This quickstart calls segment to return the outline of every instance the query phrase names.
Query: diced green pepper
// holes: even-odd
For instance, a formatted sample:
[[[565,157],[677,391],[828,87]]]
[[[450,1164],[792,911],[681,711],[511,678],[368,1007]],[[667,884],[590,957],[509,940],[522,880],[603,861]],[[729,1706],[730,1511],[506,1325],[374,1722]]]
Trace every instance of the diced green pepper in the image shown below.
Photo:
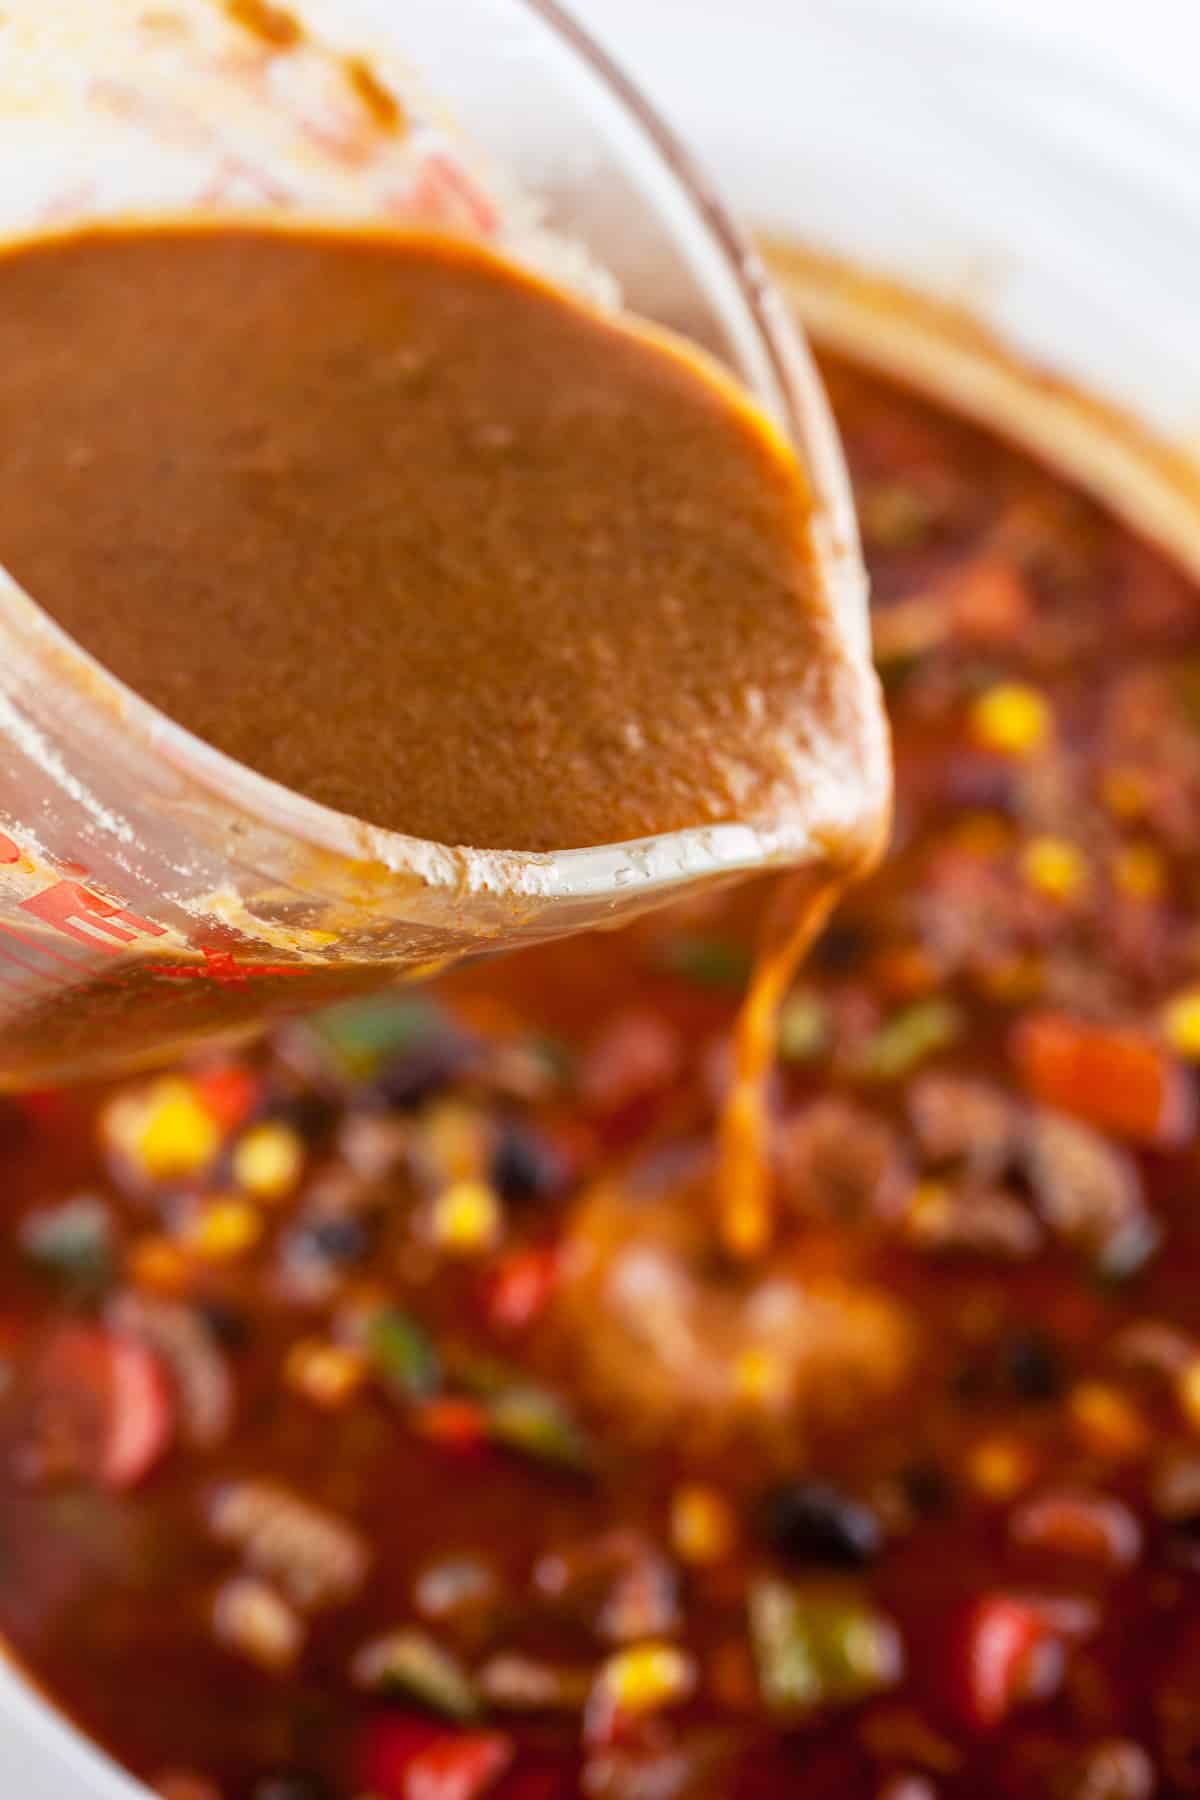
[[[566,1086],[573,1080],[575,1069],[575,1054],[570,1044],[561,1038],[549,1033],[533,1033],[522,1040],[522,1046],[529,1056],[544,1070],[548,1081],[556,1086]]]
[[[367,1330],[367,1350],[376,1373],[384,1385],[404,1399],[425,1400],[438,1391],[442,1382],[441,1364],[435,1345],[424,1327],[410,1315],[397,1308],[389,1308],[372,1318]]]
[[[110,1284],[113,1274],[112,1224],[108,1208],[101,1199],[80,1195],[56,1207],[39,1210],[28,1217],[20,1228],[20,1244],[27,1258],[49,1275],[75,1288],[98,1289]]]
[[[858,1594],[807,1590],[768,1578],[754,1585],[749,1600],[750,1631],[762,1695],[771,1711],[786,1715],[806,1714],[822,1708],[856,1703],[895,1684],[902,1670],[902,1647],[895,1626]]]
[[[588,1438],[565,1404],[546,1390],[528,1384],[509,1389],[490,1398],[486,1410],[489,1432],[495,1442],[545,1464],[581,1472],[589,1471],[593,1462],[593,1452]]]
[[[351,1669],[356,1683],[374,1693],[405,1696],[447,1719],[466,1723],[480,1716],[480,1699],[468,1674],[459,1661],[424,1632],[414,1629],[403,1629],[370,1642],[357,1653]]]
[[[436,1005],[421,999],[384,997],[361,1001],[347,1002],[317,1014],[307,1025],[337,1074],[347,1081],[365,1081],[395,1057],[423,1043],[446,1026],[445,1014]]]
[[[859,499],[859,510],[865,539],[870,547],[891,551],[919,548],[928,540],[935,522],[935,511],[928,498],[908,482],[884,481],[869,487]]]
[[[787,1000],[780,1015],[778,1034],[778,1054],[783,1061],[790,1063],[805,1063],[817,1060],[829,1046],[830,1030],[828,1009],[817,995],[796,992]]]
[[[893,1016],[864,1047],[858,1065],[858,1073],[869,1080],[885,1082],[903,1078],[929,1058],[956,1042],[962,1031],[962,1015],[954,1003],[941,999],[930,999],[916,1003]]]
[[[659,950],[659,963],[664,970],[702,987],[740,991],[746,986],[753,964],[752,952],[745,946],[732,940],[689,934],[679,934],[668,940]]]

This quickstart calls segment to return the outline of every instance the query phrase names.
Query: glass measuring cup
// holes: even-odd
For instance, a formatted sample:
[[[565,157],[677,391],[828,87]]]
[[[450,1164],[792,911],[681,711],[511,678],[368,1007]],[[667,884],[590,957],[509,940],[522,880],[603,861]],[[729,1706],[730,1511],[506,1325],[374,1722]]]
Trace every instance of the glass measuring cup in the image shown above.
[[[552,7],[535,0],[414,0],[397,22],[385,0],[307,0],[300,13],[257,0],[16,0],[5,9],[0,149],[11,178],[0,195],[0,231],[12,238],[107,216],[284,213],[291,218],[382,219],[481,237],[591,296],[685,330],[739,374],[802,450],[818,505],[819,555],[830,599],[861,672],[864,717],[873,705],[861,564],[841,455],[814,373],[754,262],[673,144],[621,79]],[[887,759],[882,724],[868,742],[868,766],[831,772],[829,806],[820,816],[766,830],[731,824],[549,856],[480,851],[427,843],[370,827],[289,792],[190,736],[109,675],[8,578],[0,575],[0,1085],[32,1084],[148,1061],[399,976],[419,979],[464,956],[621,920],[678,891],[774,863],[823,862],[830,842],[871,836],[887,805]]]

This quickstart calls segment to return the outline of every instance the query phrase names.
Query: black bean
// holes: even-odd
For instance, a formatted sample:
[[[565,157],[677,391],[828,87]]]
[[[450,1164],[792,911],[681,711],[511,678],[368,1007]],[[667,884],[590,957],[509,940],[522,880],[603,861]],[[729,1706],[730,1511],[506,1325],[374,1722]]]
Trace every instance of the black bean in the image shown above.
[[[241,1350],[248,1344],[252,1335],[251,1323],[248,1315],[234,1304],[218,1297],[209,1297],[196,1302],[196,1313],[214,1340],[221,1348],[231,1351]]]
[[[566,1177],[566,1166],[560,1152],[541,1135],[511,1121],[503,1129],[493,1157],[492,1181],[502,1198],[512,1203],[553,1199],[562,1192]]]
[[[1000,1344],[1000,1362],[1005,1381],[1017,1398],[1031,1404],[1045,1404],[1057,1399],[1064,1389],[1064,1374],[1060,1354],[1052,1338],[1036,1326],[1013,1331]]]
[[[368,1225],[361,1217],[351,1214],[339,1214],[313,1220],[303,1226],[298,1234],[298,1243],[302,1254],[309,1254],[326,1262],[343,1265],[360,1261],[368,1253],[371,1243],[371,1233]]]
[[[818,968],[829,973],[848,973],[860,965],[868,951],[870,942],[868,933],[860,926],[848,920],[838,920],[828,927],[815,944],[810,955],[810,962]]]
[[[341,1106],[330,1097],[313,1090],[271,1099],[263,1109],[262,1116],[270,1121],[288,1125],[310,1146],[319,1143],[330,1135],[340,1116]]]
[[[994,1397],[994,1384],[992,1372],[985,1363],[977,1359],[968,1357],[955,1365],[950,1371],[949,1382],[950,1391],[958,1403],[967,1407],[972,1407]]]
[[[388,1108],[398,1111],[412,1110],[442,1092],[466,1071],[477,1055],[476,1046],[468,1039],[451,1031],[444,1031],[419,1043],[392,1060],[377,1077],[372,1085],[372,1092]]]
[[[801,1481],[781,1484],[764,1495],[759,1507],[759,1527],[765,1539],[778,1554],[790,1560],[832,1568],[858,1568],[876,1559],[883,1549],[884,1539],[880,1523],[873,1510],[824,1483]]]
[[[936,1463],[922,1462],[911,1465],[900,1474],[900,1485],[913,1512],[919,1516],[933,1516],[947,1511],[952,1501],[952,1491],[948,1477]]]

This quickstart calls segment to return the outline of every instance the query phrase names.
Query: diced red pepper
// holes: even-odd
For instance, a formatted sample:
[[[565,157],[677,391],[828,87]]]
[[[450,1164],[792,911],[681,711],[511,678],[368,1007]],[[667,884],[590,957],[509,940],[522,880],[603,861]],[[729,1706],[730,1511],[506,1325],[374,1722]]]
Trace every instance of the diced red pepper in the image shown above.
[[[501,1733],[483,1732],[442,1738],[420,1753],[409,1766],[401,1800],[475,1800],[492,1788],[511,1761],[514,1753],[512,1741]]]
[[[68,1447],[76,1470],[117,1491],[135,1487],[168,1451],[175,1429],[175,1405],[169,1379],[159,1356],[136,1337],[90,1325],[68,1325],[57,1331],[43,1352],[35,1376],[39,1409]]]
[[[1077,1116],[1114,1135],[1142,1145],[1168,1147],[1185,1142],[1196,1127],[1196,1101],[1184,1069],[1165,1047],[1147,1034],[1131,1028],[1100,1026],[1050,1012],[1027,1017],[1014,1031],[1012,1052],[1021,1080],[1032,1097],[1046,1105]]]
[[[557,1248],[545,1246],[518,1250],[503,1258],[492,1274],[487,1288],[486,1308],[489,1321],[496,1327],[513,1331],[527,1330],[544,1311],[552,1295],[559,1271],[560,1260]]]
[[[469,1399],[451,1397],[433,1400],[420,1407],[414,1414],[414,1424],[419,1433],[431,1441],[460,1454],[477,1454],[490,1439],[486,1413],[478,1403]]]
[[[201,1102],[224,1131],[231,1132],[244,1122],[255,1106],[261,1092],[261,1083],[250,1070],[239,1064],[221,1064],[196,1073],[192,1079]]]
[[[961,1641],[961,1709],[966,1723],[977,1729],[989,1730],[998,1727],[1025,1695],[1032,1657],[1046,1642],[1049,1634],[1047,1621],[1041,1610],[1018,1596],[996,1593],[983,1596],[969,1611]]]
[[[376,1719],[369,1731],[361,1759],[360,1781],[382,1800],[477,1800],[492,1789],[511,1763],[514,1751],[510,1738],[496,1732],[448,1733],[442,1728],[408,1717]]]
[[[408,1771],[417,1757],[446,1734],[444,1726],[428,1718],[399,1714],[377,1717],[367,1729],[359,1757],[353,1787],[362,1787],[385,1800],[405,1800],[405,1782]]]
[[[168,1449],[174,1430],[174,1406],[169,1381],[160,1359],[144,1344],[131,1336],[110,1334],[108,1355],[111,1390],[110,1423],[100,1462],[100,1480],[118,1491],[135,1485],[152,1469]]]

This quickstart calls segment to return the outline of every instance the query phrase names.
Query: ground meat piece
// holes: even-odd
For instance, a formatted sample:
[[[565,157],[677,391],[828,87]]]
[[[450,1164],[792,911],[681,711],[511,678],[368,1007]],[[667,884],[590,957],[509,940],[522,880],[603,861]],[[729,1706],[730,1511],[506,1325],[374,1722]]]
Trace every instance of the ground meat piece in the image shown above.
[[[1031,1121],[1028,1139],[1028,1167],[1039,1214],[1053,1234],[1094,1261],[1108,1262],[1124,1239],[1130,1238],[1146,1220],[1144,1193],[1139,1169],[1133,1157],[1088,1126],[1049,1111],[1038,1110]]]
[[[1018,1261],[1035,1255],[1044,1241],[1043,1230],[1025,1202],[1014,1193],[995,1187],[978,1188],[967,1182],[922,1184],[906,1222],[909,1239],[923,1249],[950,1254],[958,1253]]]
[[[931,1166],[962,1164],[980,1179],[994,1179],[1002,1173],[1021,1138],[1024,1111],[996,1084],[941,1072],[924,1075],[913,1082],[908,1093],[909,1112],[921,1156]]]
[[[584,1620],[598,1636],[615,1643],[634,1642],[668,1636],[678,1631],[681,1622],[678,1573],[668,1558],[639,1531],[623,1530],[550,1551],[540,1559],[533,1574],[538,1591]]]
[[[236,1398],[228,1362],[213,1330],[199,1312],[183,1304],[156,1299],[130,1291],[119,1295],[108,1309],[113,1326],[145,1341],[157,1354],[167,1368],[175,1388],[179,1425],[185,1439],[196,1448],[209,1448],[222,1441],[232,1426]]]
[[[211,1502],[208,1521],[216,1538],[238,1547],[252,1571],[276,1583],[299,1608],[312,1611],[344,1600],[361,1588],[368,1566],[368,1550],[358,1533],[343,1522],[311,1506],[270,1482],[249,1480],[230,1483],[218,1489]]]
[[[777,1165],[782,1198],[802,1215],[854,1227],[897,1217],[903,1209],[911,1184],[911,1175],[897,1133],[884,1121],[859,1105],[832,1097],[814,1103],[782,1126],[777,1136]]]

